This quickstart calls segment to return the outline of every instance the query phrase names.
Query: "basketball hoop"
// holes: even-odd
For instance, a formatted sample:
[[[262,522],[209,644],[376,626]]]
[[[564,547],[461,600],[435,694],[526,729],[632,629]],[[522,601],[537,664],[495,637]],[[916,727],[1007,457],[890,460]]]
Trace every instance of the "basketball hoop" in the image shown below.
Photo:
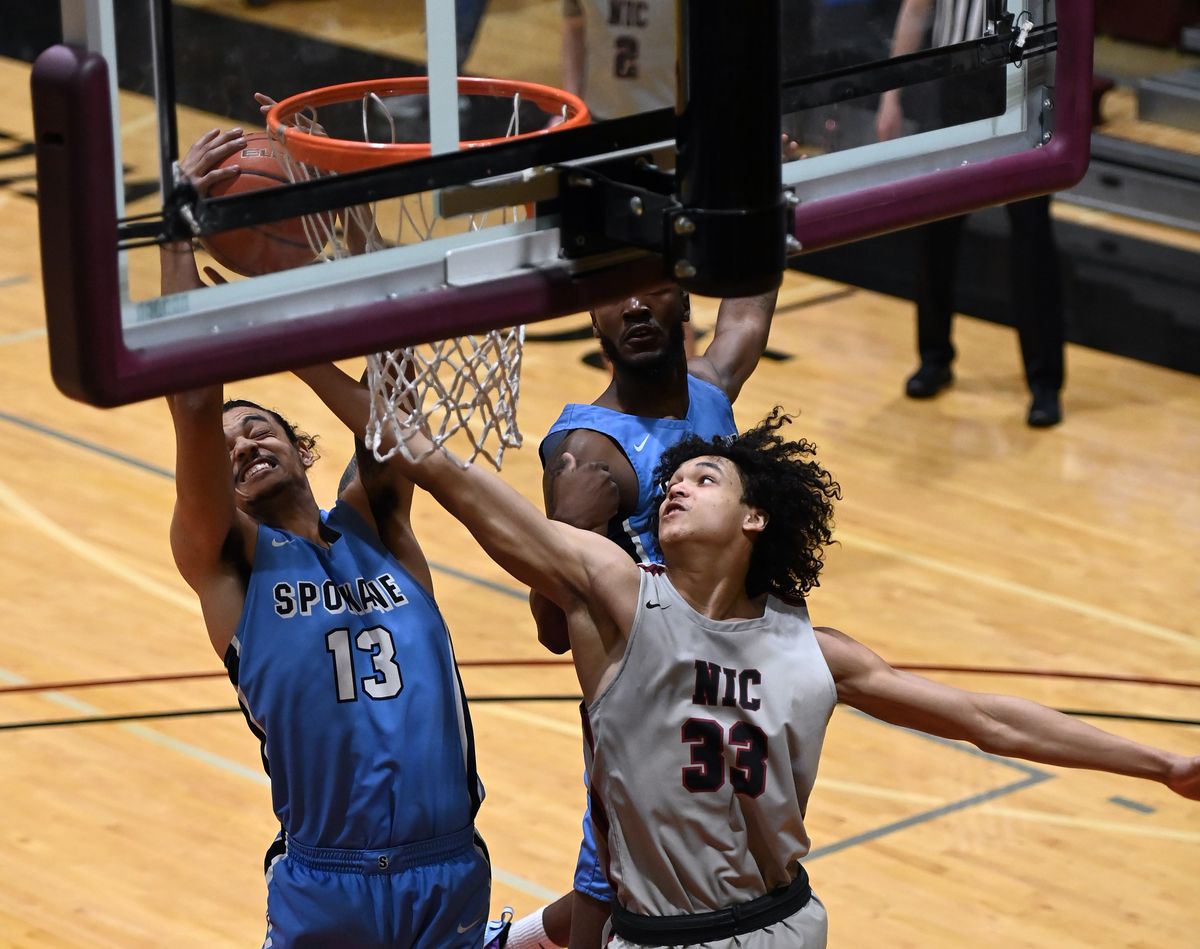
[[[279,102],[271,108],[267,116],[268,131],[278,141],[282,142],[294,159],[331,172],[346,173],[429,156],[432,151],[428,142],[374,142],[332,137],[314,128],[318,110],[331,106],[377,101],[404,96],[427,96],[429,83],[427,77],[406,77],[335,85],[297,94]],[[506,132],[497,136],[461,141],[460,148],[472,148],[490,145],[511,139],[535,137],[584,125],[591,119],[583,100],[564,90],[524,81],[461,77],[457,81],[458,95],[521,100],[538,107],[549,117],[561,117],[561,123],[552,128],[543,127],[515,133]]]
[[[499,470],[505,448],[522,444],[516,418],[524,327],[519,326],[368,355],[367,383],[372,395],[371,416],[365,439],[377,458],[384,462],[400,450],[413,461],[405,435],[420,427],[428,432],[435,448],[444,448],[455,437],[454,447],[467,465],[482,455]],[[396,102],[402,97],[428,96],[428,78],[412,77],[341,84],[298,94],[275,104],[266,115],[269,134],[282,146],[293,182],[368,169],[431,155],[429,142],[399,140]],[[323,259],[340,258],[483,226],[487,215],[473,214],[445,220],[436,212],[436,203],[424,194],[395,199],[394,223],[375,203],[339,211],[337,225],[309,234],[315,255]],[[458,94],[469,103],[473,96],[512,104],[499,112],[497,134],[460,141],[460,148],[482,147],[511,139],[544,135],[586,124],[591,117],[582,101],[565,91],[523,81],[458,78]],[[521,131],[521,106],[541,110],[531,129]],[[521,218],[526,208],[498,208],[503,223]],[[361,141],[346,136],[349,128],[362,133]]]

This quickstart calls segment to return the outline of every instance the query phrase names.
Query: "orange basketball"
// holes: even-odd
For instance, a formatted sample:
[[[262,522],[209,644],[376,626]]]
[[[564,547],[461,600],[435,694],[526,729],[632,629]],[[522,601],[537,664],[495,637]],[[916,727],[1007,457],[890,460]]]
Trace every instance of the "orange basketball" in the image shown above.
[[[255,276],[305,265],[312,262],[316,257],[305,231],[303,218],[297,217],[204,236],[200,242],[219,264],[242,275]],[[276,145],[267,133],[247,133],[245,146],[223,162],[222,166],[237,164],[241,170],[237,176],[213,187],[208,194],[212,197],[243,193],[290,183],[283,157],[278,154]]]

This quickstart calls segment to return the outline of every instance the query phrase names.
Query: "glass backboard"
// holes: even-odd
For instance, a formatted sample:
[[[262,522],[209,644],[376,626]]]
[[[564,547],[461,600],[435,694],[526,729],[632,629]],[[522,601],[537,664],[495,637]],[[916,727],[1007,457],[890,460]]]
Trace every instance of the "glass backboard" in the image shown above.
[[[43,256],[53,370],[63,392],[96,405],[116,405],[187,387],[587,309],[593,302],[668,277],[704,281],[706,264],[679,260],[689,240],[677,185],[725,202],[712,216],[744,217],[773,256],[775,214],[745,215],[741,195],[776,190],[794,254],[1069,185],[1083,175],[1088,155],[1091,13],[1087,2],[948,4],[983,11],[975,27],[946,32],[943,0],[762,4],[777,33],[757,22],[743,31],[699,0],[439,0],[381,8],[370,0],[306,3],[234,0],[62,0],[63,45],[44,52],[33,72]],[[256,92],[293,106],[276,112],[275,137],[254,137],[236,160],[255,167],[261,190],[196,202],[179,188],[172,164],[205,131],[239,126],[249,135],[268,131]],[[169,236],[194,240],[198,260],[227,282],[161,296],[157,243]],[[337,166],[327,153],[294,155],[287,136],[356,141],[376,156]],[[783,131],[792,143],[767,170],[744,157]],[[900,89],[901,116],[884,135],[878,119],[890,89]],[[250,236],[232,257],[219,243],[233,224]],[[896,44],[903,15],[917,25],[911,53]],[[457,77],[501,80],[486,95]],[[394,146],[424,144],[429,158]],[[592,115],[578,124],[580,100]]]

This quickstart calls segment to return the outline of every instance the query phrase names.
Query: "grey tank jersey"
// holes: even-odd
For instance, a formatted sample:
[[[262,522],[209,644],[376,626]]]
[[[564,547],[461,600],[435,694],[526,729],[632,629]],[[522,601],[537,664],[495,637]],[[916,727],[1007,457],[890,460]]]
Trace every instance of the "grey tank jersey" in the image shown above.
[[[674,915],[710,911],[755,898],[791,881],[810,846],[804,820],[828,721],[836,702],[836,689],[804,607],[769,597],[761,619],[713,621],[690,607],[662,572],[644,568],[639,604],[621,666],[585,714],[593,812],[608,861],[607,871],[622,906],[644,915]]]

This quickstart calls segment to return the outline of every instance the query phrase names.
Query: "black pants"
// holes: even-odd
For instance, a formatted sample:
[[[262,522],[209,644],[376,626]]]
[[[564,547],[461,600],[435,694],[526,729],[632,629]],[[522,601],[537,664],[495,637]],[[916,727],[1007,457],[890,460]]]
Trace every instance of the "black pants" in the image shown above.
[[[1059,391],[1064,381],[1064,334],[1059,265],[1049,212],[1048,195],[1006,205],[1011,231],[1008,243],[1010,303],[1019,337],[1027,384],[1031,390]],[[949,366],[956,353],[950,336],[959,246],[965,215],[922,226],[919,230],[919,259],[917,277],[917,342],[922,364]]]

